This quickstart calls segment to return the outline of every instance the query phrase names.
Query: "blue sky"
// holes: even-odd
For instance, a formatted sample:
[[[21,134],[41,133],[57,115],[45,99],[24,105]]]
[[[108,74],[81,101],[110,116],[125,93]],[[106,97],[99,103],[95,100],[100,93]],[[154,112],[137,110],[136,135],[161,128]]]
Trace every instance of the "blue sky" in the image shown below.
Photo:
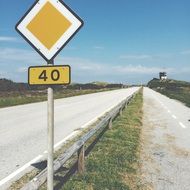
[[[74,38],[59,55],[55,58],[55,64],[70,64],[72,69],[72,82],[81,82],[102,81],[134,84],[135,83],[145,83],[154,77],[158,77],[158,72],[163,70],[167,71],[170,78],[182,80],[190,81],[190,0],[119,0],[115,1],[111,0],[65,0],[64,2],[72,8],[84,21],[84,26]],[[5,77],[17,81],[27,82],[27,67],[37,65],[45,65],[46,62],[17,33],[14,28],[17,22],[30,7],[34,2],[34,0],[16,0],[12,1],[2,0],[0,2],[0,78]]]

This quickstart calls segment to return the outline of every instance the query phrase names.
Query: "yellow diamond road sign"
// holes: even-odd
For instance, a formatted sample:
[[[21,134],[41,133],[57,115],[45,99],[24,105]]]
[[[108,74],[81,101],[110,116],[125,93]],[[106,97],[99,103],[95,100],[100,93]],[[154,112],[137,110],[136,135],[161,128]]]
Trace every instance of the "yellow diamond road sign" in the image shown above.
[[[83,25],[83,21],[67,6],[63,2],[59,0],[38,0],[32,7],[24,16],[19,22],[16,26],[16,30],[40,53],[46,60],[50,60],[55,57],[68,42],[78,31]]]

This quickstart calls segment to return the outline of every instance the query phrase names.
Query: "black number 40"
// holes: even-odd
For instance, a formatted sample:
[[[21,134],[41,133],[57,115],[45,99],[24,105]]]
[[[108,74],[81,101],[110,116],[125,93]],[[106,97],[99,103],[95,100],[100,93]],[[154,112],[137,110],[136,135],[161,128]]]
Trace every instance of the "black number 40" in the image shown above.
[[[53,70],[51,73],[50,78],[51,76],[51,80],[56,81],[58,81],[60,78],[60,74],[59,70]],[[43,70],[39,77],[40,81],[41,80],[47,81],[48,80],[47,71],[45,70]]]

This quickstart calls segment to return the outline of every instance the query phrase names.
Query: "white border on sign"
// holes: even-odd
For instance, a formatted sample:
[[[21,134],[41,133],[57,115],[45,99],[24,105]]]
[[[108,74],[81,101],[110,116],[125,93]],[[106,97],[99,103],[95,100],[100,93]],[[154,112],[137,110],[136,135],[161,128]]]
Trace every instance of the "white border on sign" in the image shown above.
[[[34,45],[49,61],[60,49],[69,39],[77,30],[82,24],[80,20],[73,15],[60,1],[56,0],[39,0],[39,1],[26,16],[22,21],[17,27],[17,29]],[[27,26],[33,19],[43,7],[47,2],[49,2],[65,17],[71,22],[71,26],[69,28],[61,37],[50,50],[45,47],[27,28]]]

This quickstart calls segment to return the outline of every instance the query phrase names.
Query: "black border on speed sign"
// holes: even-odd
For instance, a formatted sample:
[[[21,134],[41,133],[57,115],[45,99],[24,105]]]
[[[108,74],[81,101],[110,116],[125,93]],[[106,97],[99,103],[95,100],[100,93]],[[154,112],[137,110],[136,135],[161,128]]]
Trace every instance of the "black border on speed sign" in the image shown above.
[[[48,66],[44,65],[46,66],[32,66],[28,68],[28,85],[31,86],[50,86],[65,85],[69,85],[71,82],[71,69],[70,65],[54,65],[50,66],[46,65]],[[54,69],[62,67],[64,68],[65,67],[69,68],[69,81],[68,83],[64,83],[60,84],[61,83],[56,84],[56,83],[54,84],[50,83],[52,84],[47,83],[43,84],[31,84],[30,81],[30,69],[41,68],[45,68],[43,69],[50,68],[56,68]]]

